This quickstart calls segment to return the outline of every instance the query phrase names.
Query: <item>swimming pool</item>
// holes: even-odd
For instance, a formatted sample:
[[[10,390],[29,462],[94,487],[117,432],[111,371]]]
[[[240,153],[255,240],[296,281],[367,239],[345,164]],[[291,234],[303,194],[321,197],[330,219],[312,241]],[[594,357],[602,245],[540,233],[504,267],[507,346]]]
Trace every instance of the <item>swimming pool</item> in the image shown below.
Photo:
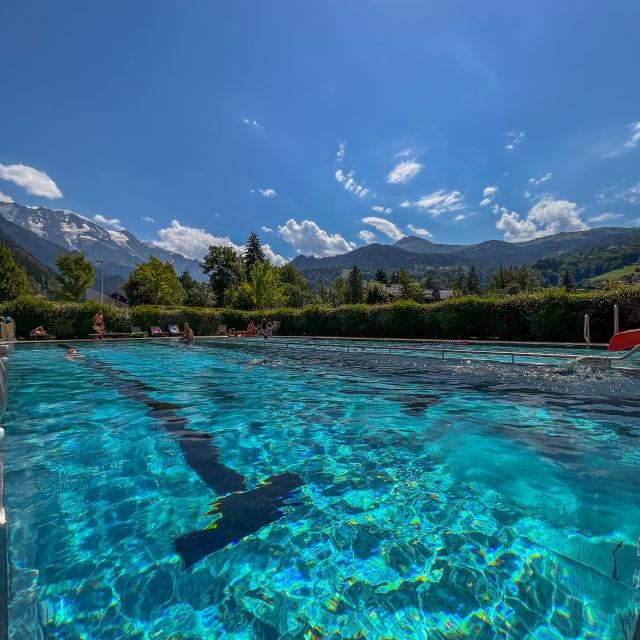
[[[194,345],[150,342],[78,345],[84,358],[69,361],[61,346],[18,347],[9,355],[9,403],[4,444],[6,509],[9,523],[10,623],[12,638],[156,639],[251,638],[631,639],[636,622],[636,541],[640,533],[639,474],[640,379],[615,372],[580,372],[548,367],[514,367],[498,362],[446,361],[395,354],[287,349],[246,342],[204,342]]]

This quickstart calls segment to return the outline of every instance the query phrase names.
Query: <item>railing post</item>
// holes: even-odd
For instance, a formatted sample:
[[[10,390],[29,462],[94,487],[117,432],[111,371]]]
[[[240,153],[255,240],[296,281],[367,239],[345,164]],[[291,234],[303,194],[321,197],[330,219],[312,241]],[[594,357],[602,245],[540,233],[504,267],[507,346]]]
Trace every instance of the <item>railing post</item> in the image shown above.
[[[589,315],[585,313],[584,320],[584,328],[583,335],[588,347],[590,346],[590,330]]]
[[[615,336],[619,331],[619,309],[617,304],[614,305],[613,314],[614,318],[613,322],[614,324],[614,328],[613,332]]]

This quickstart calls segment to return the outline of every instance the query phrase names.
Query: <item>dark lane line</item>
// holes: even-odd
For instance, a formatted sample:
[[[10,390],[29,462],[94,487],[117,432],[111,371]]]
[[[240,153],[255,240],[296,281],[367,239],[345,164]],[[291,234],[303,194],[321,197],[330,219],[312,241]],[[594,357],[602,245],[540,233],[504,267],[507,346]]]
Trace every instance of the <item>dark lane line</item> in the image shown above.
[[[234,543],[283,517],[284,513],[281,509],[289,495],[304,484],[299,475],[293,472],[286,472],[272,476],[252,490],[246,491],[247,477],[220,463],[220,450],[212,442],[212,437],[209,433],[188,429],[188,418],[175,413],[183,406],[157,400],[146,393],[155,389],[136,379],[126,378],[127,372],[115,369],[102,360],[74,357],[74,361],[93,371],[104,374],[108,384],[115,388],[120,395],[138,401],[149,407],[148,415],[159,420],[159,425],[165,432],[175,435],[186,462],[197,474],[203,482],[217,493],[224,496],[215,501],[213,508],[206,515],[218,517],[211,528],[195,531],[178,537],[175,541],[175,548],[187,568],[214,552]]]

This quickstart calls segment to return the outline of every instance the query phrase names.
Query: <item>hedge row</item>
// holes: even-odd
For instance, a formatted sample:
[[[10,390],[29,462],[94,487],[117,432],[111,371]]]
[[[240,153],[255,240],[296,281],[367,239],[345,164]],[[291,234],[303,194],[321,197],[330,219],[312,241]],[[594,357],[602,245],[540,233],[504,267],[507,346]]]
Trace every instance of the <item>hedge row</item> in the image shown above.
[[[107,331],[128,332],[136,325],[146,331],[150,326],[189,323],[197,335],[214,334],[220,324],[243,329],[251,318],[257,323],[263,318],[281,321],[280,335],[310,335],[363,337],[480,339],[578,341],[583,339],[583,315],[590,314],[592,341],[608,341],[613,332],[613,306],[618,303],[621,329],[640,327],[640,285],[632,285],[608,291],[570,294],[559,290],[551,290],[502,298],[463,297],[427,306],[405,301],[382,305],[351,305],[332,308],[323,306],[250,312],[229,309],[143,306],[128,308],[101,306],[94,303],[57,303],[29,297],[0,304],[0,315],[9,315],[16,320],[18,337],[26,338],[32,328],[41,325],[58,338],[86,337],[91,331],[91,319],[99,307],[104,310]]]

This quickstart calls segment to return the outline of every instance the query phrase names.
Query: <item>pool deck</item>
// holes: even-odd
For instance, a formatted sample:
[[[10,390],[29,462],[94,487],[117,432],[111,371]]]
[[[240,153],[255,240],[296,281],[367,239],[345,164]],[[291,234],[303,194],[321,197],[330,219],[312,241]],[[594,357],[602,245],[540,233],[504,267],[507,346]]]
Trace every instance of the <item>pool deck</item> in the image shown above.
[[[294,336],[278,335],[269,339],[273,341],[282,340],[292,341],[297,339],[307,340],[357,341],[378,342],[419,343],[430,344],[455,345],[462,343],[470,345],[496,345],[542,347],[584,348],[594,347],[598,348],[607,347],[609,343],[599,343],[593,342],[589,345],[583,342],[522,341],[463,339],[413,338],[386,338],[364,337],[326,336],[307,335],[301,336]],[[144,338],[136,337],[106,337],[101,340],[93,338],[48,339],[34,340],[0,341],[0,344],[55,344],[71,342],[89,343],[100,342],[104,343],[158,340],[178,340],[180,336],[149,336]],[[249,337],[232,337],[224,335],[197,335],[196,338],[208,339],[233,340],[243,342],[265,339],[261,336]]]

